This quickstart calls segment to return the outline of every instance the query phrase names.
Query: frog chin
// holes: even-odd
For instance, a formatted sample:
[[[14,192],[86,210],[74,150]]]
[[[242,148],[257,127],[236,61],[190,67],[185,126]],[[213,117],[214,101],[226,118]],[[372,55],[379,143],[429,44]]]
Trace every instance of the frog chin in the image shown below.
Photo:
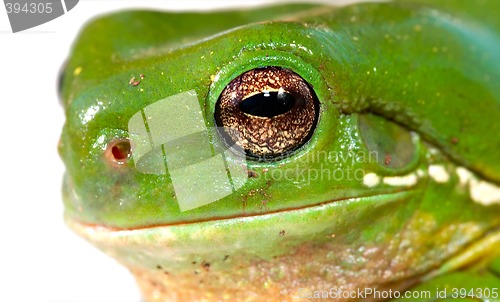
[[[315,288],[320,283],[331,287],[358,288],[370,285],[395,284],[399,286],[422,272],[412,271],[411,267],[413,263],[409,260],[394,267],[388,251],[393,245],[391,229],[406,222],[394,218],[398,208],[419,198],[415,191],[403,191],[395,193],[336,201],[299,209],[254,216],[131,229],[116,229],[82,223],[66,217],[66,221],[72,229],[126,266],[135,274],[145,293],[150,292],[153,285],[160,287],[157,291],[175,292],[180,288],[194,289],[198,287],[201,279],[212,292],[229,294],[239,290],[238,282],[243,282],[249,292],[270,295],[283,292],[296,293],[299,288]],[[193,299],[197,295],[189,296],[189,290],[185,290],[184,299]],[[389,252],[396,255],[397,249]],[[370,216],[381,216],[380,220]]]

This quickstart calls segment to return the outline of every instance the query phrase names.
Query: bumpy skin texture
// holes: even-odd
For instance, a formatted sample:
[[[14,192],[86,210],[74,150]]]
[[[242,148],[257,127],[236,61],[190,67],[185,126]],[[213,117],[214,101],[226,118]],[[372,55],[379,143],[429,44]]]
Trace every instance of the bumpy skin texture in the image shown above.
[[[129,267],[136,277],[148,301],[259,301],[266,300],[301,301],[299,289],[316,290],[371,288],[406,288],[431,276],[448,272],[476,260],[484,265],[499,246],[500,207],[497,200],[487,202],[490,196],[472,194],[479,183],[494,187],[500,183],[500,135],[500,88],[500,25],[494,13],[500,10],[497,0],[469,4],[464,1],[445,1],[438,4],[388,3],[368,3],[337,7],[291,5],[240,12],[177,14],[146,11],[121,12],[95,19],[84,28],[74,46],[62,78],[62,96],[67,118],[59,150],[68,170],[63,184],[67,223],[88,240]],[[293,154],[276,162],[247,161],[251,176],[238,191],[211,204],[181,213],[169,175],[140,174],[131,158],[124,165],[111,165],[105,152],[110,141],[129,137],[128,122],[137,111],[164,98],[191,90],[196,92],[208,127],[215,125],[214,111],[220,94],[233,79],[251,69],[267,66],[287,68],[301,76],[314,90],[320,103],[319,121],[310,140]],[[373,151],[386,156],[372,160],[369,156]],[[470,269],[476,272],[487,266],[478,264]],[[474,257],[464,257],[465,251],[474,251]],[[340,170],[341,177],[327,173]],[[224,144],[215,138],[213,146]]]

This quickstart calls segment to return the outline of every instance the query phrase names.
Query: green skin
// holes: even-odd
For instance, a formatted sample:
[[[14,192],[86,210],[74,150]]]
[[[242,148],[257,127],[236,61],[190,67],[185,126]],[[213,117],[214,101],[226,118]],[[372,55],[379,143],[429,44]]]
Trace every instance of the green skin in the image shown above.
[[[320,283],[352,289],[368,286],[406,288],[417,283],[432,289],[448,283],[460,287],[500,287],[499,276],[485,270],[499,249],[500,205],[496,203],[485,205],[471,199],[468,185],[460,182],[456,167],[468,168],[476,179],[500,185],[500,122],[500,46],[499,0],[486,2],[458,1],[444,1],[437,7],[403,2],[358,4],[335,8],[310,5],[291,5],[240,12],[228,12],[171,14],[147,11],[122,12],[92,20],[81,33],[63,72],[61,92],[67,118],[59,150],[67,168],[64,184],[65,215],[69,225],[100,248],[117,258],[134,272],[155,276],[160,269],[174,279],[190,274],[205,282],[207,292],[223,283],[229,296],[232,286],[278,291],[285,288],[283,299],[290,299],[301,288],[330,291]],[[220,94],[229,82],[246,71],[263,66],[277,66],[293,70],[313,87],[320,103],[319,119],[311,139],[293,154],[281,160],[270,162],[247,161],[253,175],[237,192],[205,206],[181,213],[169,175],[144,174],[136,170],[133,159],[120,166],[111,164],[105,154],[109,141],[128,137],[128,121],[136,112],[161,99],[195,89],[208,127],[215,127],[214,108]],[[398,185],[381,182],[369,187],[362,176],[371,173],[384,177],[416,176],[415,183]],[[449,178],[440,182],[429,174],[429,166],[443,166]],[[325,169],[345,173],[333,179],[316,175]],[[295,271],[283,264],[296,261],[304,264]],[[262,268],[262,275],[250,278],[251,267]],[[141,74],[145,75],[137,87],[128,83]],[[466,266],[459,276],[446,274]],[[220,139],[213,140],[215,146],[223,145]],[[193,286],[179,281],[178,286]],[[362,155],[356,161],[352,154]]]

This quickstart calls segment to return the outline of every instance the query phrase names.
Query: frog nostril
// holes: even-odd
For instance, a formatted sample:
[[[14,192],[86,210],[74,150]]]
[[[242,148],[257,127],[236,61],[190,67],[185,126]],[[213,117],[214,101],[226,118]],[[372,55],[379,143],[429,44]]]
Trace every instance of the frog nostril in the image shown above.
[[[116,139],[110,142],[106,150],[106,158],[114,164],[119,165],[126,163],[131,156],[131,145],[129,139],[123,138],[119,138],[121,139]]]

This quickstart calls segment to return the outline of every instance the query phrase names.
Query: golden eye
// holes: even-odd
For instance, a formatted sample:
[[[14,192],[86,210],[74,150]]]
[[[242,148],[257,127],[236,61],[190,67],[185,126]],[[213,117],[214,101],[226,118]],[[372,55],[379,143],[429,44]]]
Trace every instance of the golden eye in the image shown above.
[[[305,144],[311,136],[318,120],[319,103],[313,90],[309,84],[297,74],[290,70],[278,67],[264,67],[251,70],[240,75],[228,84],[219,97],[215,110],[215,118],[217,126],[223,129],[221,134],[229,144],[236,144],[243,148],[249,157],[266,158],[272,158],[285,155]]]

